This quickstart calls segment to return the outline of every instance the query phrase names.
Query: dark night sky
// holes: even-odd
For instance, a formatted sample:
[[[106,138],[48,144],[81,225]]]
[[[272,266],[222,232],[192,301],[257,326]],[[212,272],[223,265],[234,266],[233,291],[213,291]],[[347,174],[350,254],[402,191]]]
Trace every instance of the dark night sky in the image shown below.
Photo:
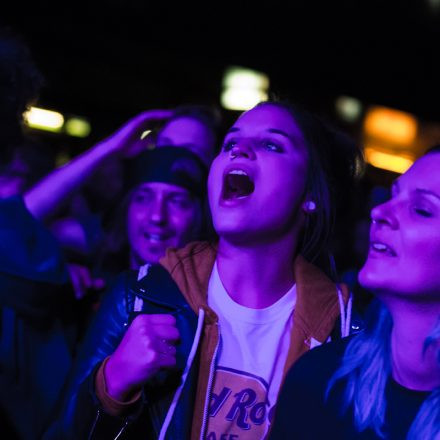
[[[257,8],[256,2],[210,3],[188,9],[186,2],[174,3],[135,1],[111,1],[104,2],[80,0],[66,4],[51,2],[39,2],[38,7],[19,5],[2,16],[2,21],[24,36],[48,82],[39,100],[41,105],[88,117],[98,135],[114,128],[127,118],[146,108],[173,106],[185,102],[216,104],[219,98],[223,71],[229,65],[241,65],[262,70],[270,76],[272,91],[283,96],[289,96],[318,111],[331,112],[334,98],[342,93],[358,97],[366,103],[377,103],[409,111],[428,121],[440,121],[438,68],[436,63],[440,40],[440,8],[430,9],[428,0],[408,2],[304,2],[268,2]]]

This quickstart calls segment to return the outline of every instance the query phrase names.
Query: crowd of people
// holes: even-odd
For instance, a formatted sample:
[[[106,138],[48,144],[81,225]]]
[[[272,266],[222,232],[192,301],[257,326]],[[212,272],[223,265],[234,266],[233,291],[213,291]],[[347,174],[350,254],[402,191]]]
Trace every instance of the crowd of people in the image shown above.
[[[292,102],[268,100],[241,114],[223,134],[218,113],[209,107],[185,104],[174,109],[146,110],[60,168],[39,158],[32,142],[22,132],[22,114],[37,97],[42,78],[25,44],[4,30],[0,36],[2,152],[0,163],[0,419],[5,439],[204,439],[208,440],[269,439],[440,439],[440,246],[440,146],[433,146],[393,183],[390,198],[380,194],[372,204],[368,244],[359,246],[362,260],[357,282],[339,271],[332,252],[336,224],[348,210],[363,167],[362,149],[349,136]],[[368,294],[368,301],[359,297],[355,284]]]

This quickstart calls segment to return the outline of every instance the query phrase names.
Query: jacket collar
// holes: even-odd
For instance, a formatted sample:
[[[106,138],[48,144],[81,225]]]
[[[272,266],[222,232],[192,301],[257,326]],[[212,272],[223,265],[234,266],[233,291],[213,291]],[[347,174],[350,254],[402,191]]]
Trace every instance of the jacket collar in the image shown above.
[[[339,314],[339,306],[336,286],[320,269],[305,260],[302,256],[298,256],[293,263],[295,279],[297,287],[297,301],[295,309],[295,327],[299,327],[304,337],[304,342],[309,345],[310,337],[322,343],[327,339]],[[207,293],[209,281],[217,253],[216,245],[204,242],[194,242],[181,249],[170,249],[160,263],[169,272],[193,310],[197,313],[200,307],[204,308],[207,313],[206,318],[217,320],[215,313],[207,307]]]
[[[192,309],[197,313],[200,308],[205,309],[205,321],[209,323],[217,321],[217,315],[207,306],[207,294],[209,281],[216,257],[216,245],[205,242],[193,242],[181,249],[168,249],[166,255],[160,260],[160,264],[168,271]]]
[[[133,287],[132,290],[135,295],[151,303],[173,310],[178,310],[188,306],[188,302],[186,301],[185,297],[180,294],[179,289],[175,282],[169,275],[168,271],[159,265],[148,265],[145,271],[145,275],[136,282]]]

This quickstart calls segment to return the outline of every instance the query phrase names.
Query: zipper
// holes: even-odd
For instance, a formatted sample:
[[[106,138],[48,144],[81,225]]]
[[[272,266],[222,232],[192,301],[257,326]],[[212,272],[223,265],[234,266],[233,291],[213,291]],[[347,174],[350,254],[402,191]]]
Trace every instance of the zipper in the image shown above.
[[[89,433],[88,440],[91,440],[98,420],[100,416],[100,409],[98,409],[97,412],[95,419]],[[126,428],[128,426],[129,422],[127,419],[126,421],[114,439],[114,440],[118,440],[121,435]]]
[[[90,430],[89,437],[88,435],[88,440],[90,440],[91,439],[96,426],[98,420],[100,416],[100,408],[99,410],[98,408],[97,413],[92,426]]]
[[[200,435],[200,440],[204,440],[203,439],[205,435],[205,432],[207,425],[209,406],[211,400],[212,388],[214,377],[214,371],[218,352],[221,342],[220,327],[217,322],[218,329],[219,339],[215,348],[213,356],[210,367],[210,371],[208,380],[207,391],[205,402]]]
[[[189,354],[187,360],[185,368],[182,375],[181,382],[174,395],[173,400],[169,408],[159,434],[159,440],[163,440],[164,439],[172,418],[179,399],[185,384],[189,371],[192,366],[199,344],[203,327],[205,314],[204,310],[200,307],[196,331],[192,346]]]
[[[115,440],[119,439],[119,438],[127,426],[128,426],[129,422],[128,420],[127,420],[118,433],[114,439]]]

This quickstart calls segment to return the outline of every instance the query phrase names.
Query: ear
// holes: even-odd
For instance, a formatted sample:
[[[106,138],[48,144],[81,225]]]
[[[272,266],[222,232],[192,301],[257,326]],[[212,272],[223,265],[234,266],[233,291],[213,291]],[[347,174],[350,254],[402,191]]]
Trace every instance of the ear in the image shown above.
[[[317,207],[316,208],[316,203],[312,200],[307,200],[303,203],[302,207],[303,211],[307,214],[309,214],[315,212]]]

